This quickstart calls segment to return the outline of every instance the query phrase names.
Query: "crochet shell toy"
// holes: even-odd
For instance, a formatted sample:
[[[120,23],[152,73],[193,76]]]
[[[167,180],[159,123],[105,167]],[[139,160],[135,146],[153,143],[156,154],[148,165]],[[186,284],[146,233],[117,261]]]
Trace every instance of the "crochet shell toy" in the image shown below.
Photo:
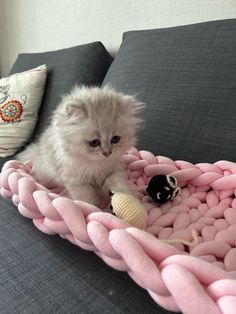
[[[177,185],[177,180],[174,176],[170,175],[157,175],[152,177],[150,181],[146,190],[154,201],[159,203],[163,203],[174,198],[180,193],[180,189]]]
[[[127,194],[119,192],[110,192],[111,198],[111,207],[113,214],[114,214],[119,218],[123,220],[140,229],[145,229],[145,228],[147,224],[148,215],[145,209],[140,201],[135,197],[129,194]]]

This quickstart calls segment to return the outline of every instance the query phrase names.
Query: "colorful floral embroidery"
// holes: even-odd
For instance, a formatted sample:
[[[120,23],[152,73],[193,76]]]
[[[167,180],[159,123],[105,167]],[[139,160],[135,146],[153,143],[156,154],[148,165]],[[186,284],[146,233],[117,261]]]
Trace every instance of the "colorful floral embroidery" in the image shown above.
[[[1,107],[0,114],[1,119],[5,122],[13,122],[17,120],[21,117],[23,111],[23,107],[21,102],[13,99],[14,100],[11,100],[6,103]]]

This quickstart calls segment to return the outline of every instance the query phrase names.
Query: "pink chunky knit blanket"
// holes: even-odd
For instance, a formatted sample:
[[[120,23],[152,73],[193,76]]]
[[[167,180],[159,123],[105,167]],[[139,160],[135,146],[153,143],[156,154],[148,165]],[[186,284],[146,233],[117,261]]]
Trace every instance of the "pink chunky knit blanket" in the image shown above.
[[[236,163],[225,161],[219,161],[213,164],[205,163],[194,164],[184,161],[175,161],[163,156],[155,156],[150,152],[133,149],[124,156],[124,162],[127,167],[127,178],[141,200],[149,215],[147,227],[145,231],[137,229],[109,213],[81,201],[73,201],[47,189],[38,183],[31,175],[31,167],[18,161],[9,161],[4,165],[1,175],[1,193],[3,197],[11,198],[21,214],[33,220],[34,225],[43,232],[49,234],[57,234],[84,249],[93,251],[110,266],[121,271],[126,271],[137,284],[146,289],[154,300],[166,309],[187,313],[236,314]],[[171,174],[175,176],[181,189],[181,194],[173,200],[161,205],[155,204],[146,193],[146,187],[151,177],[160,174]]]

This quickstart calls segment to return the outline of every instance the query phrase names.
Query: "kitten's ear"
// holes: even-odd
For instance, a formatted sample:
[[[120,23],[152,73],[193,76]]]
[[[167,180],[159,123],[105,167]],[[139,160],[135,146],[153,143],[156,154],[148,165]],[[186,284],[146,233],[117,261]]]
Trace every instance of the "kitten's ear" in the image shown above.
[[[56,126],[66,125],[71,124],[76,124],[84,119],[88,116],[86,109],[86,107],[81,104],[80,104],[69,95],[70,96],[67,96],[63,97],[61,102],[56,109],[52,117],[52,123]]]
[[[65,112],[68,117],[74,117],[79,119],[83,119],[87,117],[87,113],[85,109],[85,108],[82,107],[72,103],[68,103],[65,108]]]

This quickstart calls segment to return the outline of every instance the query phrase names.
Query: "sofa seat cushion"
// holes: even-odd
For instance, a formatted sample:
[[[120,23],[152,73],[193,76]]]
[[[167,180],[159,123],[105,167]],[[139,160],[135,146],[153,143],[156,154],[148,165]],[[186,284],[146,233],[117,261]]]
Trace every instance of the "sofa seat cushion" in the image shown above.
[[[137,286],[127,274],[118,272],[107,266],[94,254],[77,247],[57,236],[47,236],[35,228],[31,221],[21,216],[16,207],[8,200],[1,199],[0,204],[1,209],[0,222],[0,249],[1,253],[0,264],[1,273],[0,280],[0,313],[23,313],[27,314],[38,313],[112,313],[120,314],[125,313],[168,313],[160,308],[150,297],[145,290]]]

